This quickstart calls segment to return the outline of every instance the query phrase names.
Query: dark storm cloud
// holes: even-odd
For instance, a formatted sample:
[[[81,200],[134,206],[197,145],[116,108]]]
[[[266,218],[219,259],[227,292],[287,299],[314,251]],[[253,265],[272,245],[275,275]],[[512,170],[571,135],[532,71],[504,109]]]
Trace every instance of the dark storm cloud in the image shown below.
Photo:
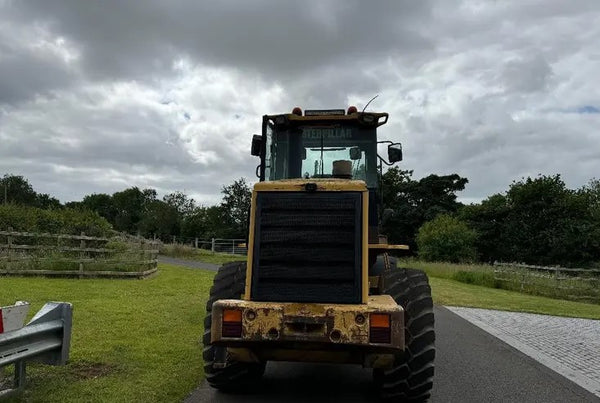
[[[513,180],[529,175],[561,173],[571,187],[581,186],[599,170],[600,87],[594,82],[599,66],[600,7],[597,0],[552,0],[506,1],[464,0],[399,1],[317,0],[306,2],[268,1],[68,1],[0,0],[0,171],[28,176],[35,188],[69,201],[95,191],[114,192],[128,186],[153,187],[163,193],[182,189],[204,202],[218,201],[220,187],[243,175],[252,181],[257,160],[248,155],[251,134],[259,132],[261,114],[285,112],[297,105],[305,108],[362,107],[375,95],[380,95],[368,108],[390,112],[390,122],[381,128],[381,138],[402,141],[406,151],[402,168],[415,170],[415,175],[458,173],[470,179],[462,198],[475,201],[506,189]]]
[[[411,54],[433,45],[415,29],[429,22],[430,1],[387,1],[374,4],[360,1],[256,2],[234,1],[207,2],[171,1],[119,1],[83,2],[78,0],[51,2],[41,1],[13,2],[8,10],[12,16],[22,21],[37,20],[49,23],[53,32],[75,39],[82,54],[82,60],[86,74],[103,78],[146,78],[167,73],[171,69],[174,58],[187,56],[200,63],[212,65],[226,65],[255,70],[275,79],[293,79],[294,75],[319,68],[337,61],[351,64],[360,59],[379,58],[394,53]]]

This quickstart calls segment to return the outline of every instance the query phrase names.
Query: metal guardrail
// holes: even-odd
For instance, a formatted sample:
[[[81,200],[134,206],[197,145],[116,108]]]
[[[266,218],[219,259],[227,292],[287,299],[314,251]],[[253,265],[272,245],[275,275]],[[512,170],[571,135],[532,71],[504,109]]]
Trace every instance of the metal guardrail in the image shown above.
[[[218,253],[232,254],[247,255],[247,245],[245,239],[233,239],[215,238],[207,239],[183,237],[172,236],[172,244],[180,244],[185,245],[199,249],[203,249]]]
[[[0,313],[2,324],[2,328],[0,332],[0,367],[15,364],[13,388],[0,390],[0,398],[18,391],[25,385],[26,369],[26,361],[34,361],[50,365],[65,365],[69,357],[72,322],[72,304],[63,302],[48,302],[35,315],[26,326],[21,327],[29,307],[28,303],[19,302],[15,305],[1,308]]]

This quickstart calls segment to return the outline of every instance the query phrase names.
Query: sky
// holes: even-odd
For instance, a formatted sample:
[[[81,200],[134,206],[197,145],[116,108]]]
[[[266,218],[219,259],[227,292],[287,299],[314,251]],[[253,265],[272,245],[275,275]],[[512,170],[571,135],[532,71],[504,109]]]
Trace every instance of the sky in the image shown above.
[[[389,123],[379,129],[379,138],[403,143],[404,160],[399,167],[413,170],[415,179],[431,174],[458,174],[470,180],[459,200],[475,203],[493,194],[506,191],[512,182],[528,176],[560,174],[570,188],[581,187],[600,174],[600,4],[597,0],[373,1],[345,0],[281,1],[115,0],[93,1],[0,0],[0,174],[24,175],[36,191],[51,194],[63,202],[78,200],[91,193],[111,193],[133,186],[156,189],[160,195],[181,190],[203,205],[219,202],[221,187],[243,176],[253,184],[258,159],[250,155],[251,134],[260,133],[262,114],[289,113],[295,105],[304,109],[362,107],[377,94],[366,110],[390,113]]]

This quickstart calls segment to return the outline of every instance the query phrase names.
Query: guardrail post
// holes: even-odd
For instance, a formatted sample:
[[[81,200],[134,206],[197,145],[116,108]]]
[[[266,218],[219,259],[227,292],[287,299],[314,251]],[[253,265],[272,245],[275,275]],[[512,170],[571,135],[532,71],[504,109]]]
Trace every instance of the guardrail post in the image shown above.
[[[198,239],[196,236],[195,241],[195,248],[198,249]]]
[[[235,254],[235,239],[232,239],[232,252],[230,253]]]
[[[215,250],[215,238],[212,238],[211,243],[211,250],[214,254]]]
[[[16,389],[20,389],[25,385],[26,375],[26,362],[24,361],[19,361],[14,364],[15,365],[14,380],[14,386]]]

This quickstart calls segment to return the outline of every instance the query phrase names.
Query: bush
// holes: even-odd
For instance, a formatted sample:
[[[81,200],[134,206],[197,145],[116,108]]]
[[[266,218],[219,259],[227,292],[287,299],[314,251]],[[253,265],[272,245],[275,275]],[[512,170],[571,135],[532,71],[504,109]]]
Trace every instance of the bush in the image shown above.
[[[11,226],[14,231],[27,232],[39,232],[70,234],[78,235],[82,232],[89,236],[107,236],[113,231],[110,223],[96,213],[88,210],[64,209],[45,210],[39,208],[15,205],[9,204],[0,206],[0,230],[7,230]]]
[[[462,262],[473,262],[476,258],[476,251],[475,247],[476,235],[465,223],[456,218],[446,214],[441,214],[434,219],[422,225],[418,232],[417,238],[417,242],[420,258],[430,261],[441,261],[457,263]]]

